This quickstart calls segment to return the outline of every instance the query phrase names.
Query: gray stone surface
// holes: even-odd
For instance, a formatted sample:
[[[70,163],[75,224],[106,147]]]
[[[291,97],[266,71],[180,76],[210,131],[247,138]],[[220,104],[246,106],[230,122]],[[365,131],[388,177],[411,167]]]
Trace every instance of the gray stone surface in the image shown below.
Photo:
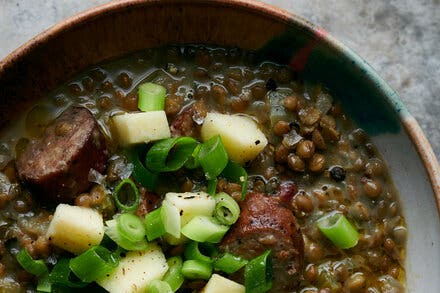
[[[364,57],[401,96],[410,111],[420,123],[438,156],[440,155],[440,76],[440,0],[372,0],[368,1],[358,0],[267,0],[266,2],[285,8],[306,18],[322,26],[333,35]],[[0,58],[4,57],[14,49],[33,36],[61,20],[82,10],[109,1],[101,0],[0,0]]]

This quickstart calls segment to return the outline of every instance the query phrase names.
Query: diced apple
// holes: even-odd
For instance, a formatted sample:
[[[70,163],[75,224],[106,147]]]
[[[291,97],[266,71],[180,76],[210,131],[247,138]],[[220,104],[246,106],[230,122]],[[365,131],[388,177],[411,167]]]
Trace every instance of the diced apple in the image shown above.
[[[170,192],[166,194],[165,199],[171,203],[178,208],[181,216],[181,225],[183,226],[187,224],[190,220],[196,216],[212,216],[216,203],[214,198],[208,194],[204,192],[194,192],[176,193]]]
[[[52,244],[75,254],[79,254],[87,250],[92,246],[100,244],[104,235],[104,227],[102,215],[93,209],[84,207],[72,206],[65,204],[59,204],[56,209],[53,217],[51,221],[46,235]]]
[[[206,193],[204,192],[195,192],[175,193],[171,192],[166,194],[164,201],[165,202],[169,203],[178,209],[180,216],[180,228],[189,223],[188,222],[196,216],[212,216],[215,206],[215,199]],[[177,236],[177,235],[166,234],[165,238],[169,244],[175,245],[179,244],[185,241],[186,238],[182,235]],[[179,230],[180,235],[180,229]]]
[[[263,133],[252,119],[244,116],[213,113],[208,113],[201,128],[201,132],[202,140],[205,141],[216,135],[220,135],[223,143],[230,158],[237,163],[242,164],[252,160],[264,149],[267,144],[267,139]]]
[[[200,293],[245,293],[245,287],[242,285],[233,281],[223,277],[217,274],[213,274],[206,285],[205,286]]]
[[[121,145],[125,146],[144,142],[148,142],[162,139],[169,138],[171,135],[166,115],[164,111],[152,111],[148,112],[127,113],[120,115],[112,116],[113,127],[116,137]]]
[[[131,251],[126,253],[126,256],[120,259],[118,267],[107,276],[96,281],[99,285],[111,293],[132,293],[145,292],[148,283],[153,280],[162,278],[168,270],[168,266],[164,255],[161,249],[156,244],[151,243],[149,249],[142,251]]]

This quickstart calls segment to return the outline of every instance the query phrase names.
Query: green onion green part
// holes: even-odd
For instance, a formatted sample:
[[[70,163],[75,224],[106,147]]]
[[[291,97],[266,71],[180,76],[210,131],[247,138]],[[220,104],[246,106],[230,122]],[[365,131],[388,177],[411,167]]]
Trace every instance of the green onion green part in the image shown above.
[[[209,279],[212,274],[212,265],[208,263],[196,260],[186,260],[183,264],[182,268],[181,270],[184,277],[188,279],[205,279],[205,280]]]
[[[168,283],[161,280],[153,280],[149,282],[146,288],[146,293],[172,293],[173,291]]]
[[[176,137],[172,138],[161,140],[157,142],[151,147],[147,153],[146,158],[146,167],[155,172],[168,172],[175,171],[183,167],[192,155],[194,150],[198,143],[194,138],[188,137]]]
[[[177,256],[168,259],[167,262],[168,266],[168,270],[162,279],[163,281],[168,283],[171,288],[172,291],[175,292],[180,288],[184,281],[184,277],[181,272],[183,264],[181,257]]]
[[[205,173],[206,178],[209,180],[215,179],[223,170],[226,166],[228,162],[228,156],[223,144],[219,135],[217,135],[204,142],[201,146],[199,151],[197,155],[197,159],[203,169]]]
[[[201,145],[199,142],[194,149],[191,155],[188,159],[184,166],[188,169],[194,169],[200,167],[200,164],[198,160],[198,154],[200,150],[201,146]]]
[[[162,203],[162,207],[161,216],[162,220],[166,233],[168,233],[176,238],[180,238],[181,230],[181,225],[180,212],[178,208],[173,205],[173,204],[166,200],[165,199]]]
[[[214,196],[216,204],[214,211],[214,216],[218,221],[220,223],[224,225],[231,225],[235,223],[238,219],[240,214],[240,208],[238,204],[232,197],[222,191]]]
[[[203,242],[216,243],[220,242],[230,227],[217,223],[215,219],[210,217],[202,216],[197,216],[192,219],[183,227],[181,231],[183,235],[192,240],[199,242]]]
[[[50,282],[48,274],[45,275],[38,278],[38,283],[36,288],[37,292],[44,292],[51,293],[52,291],[52,283]]]
[[[133,214],[125,213],[117,217],[117,227],[120,235],[131,242],[138,242],[144,240],[145,234],[145,229],[143,224],[139,217]]]
[[[129,162],[133,164],[133,168],[132,177],[139,183],[146,188],[151,191],[155,190],[157,183],[158,178],[158,174],[152,172],[145,167],[141,161],[140,158],[142,152],[145,148],[145,145],[136,145],[136,146],[126,149],[123,152]]]
[[[241,201],[242,200],[244,200],[247,192],[248,176],[246,170],[240,165],[230,160],[229,159],[228,163],[223,171],[221,175],[230,181],[235,182],[241,185],[242,189]]]
[[[230,274],[234,273],[239,270],[243,267],[248,263],[248,261],[238,256],[233,255],[229,253],[225,253],[213,262],[214,269],[222,271],[228,274]]]
[[[24,248],[20,250],[21,251],[17,254],[16,258],[18,262],[23,268],[23,269],[29,273],[37,276],[41,276],[44,275],[48,273],[48,269],[46,265],[43,260],[35,260],[33,259],[25,248]]]
[[[247,293],[262,293],[266,292],[271,289],[273,280],[271,250],[267,250],[261,255],[251,260],[246,264],[245,269],[245,289]]]
[[[325,215],[318,220],[317,223],[319,230],[337,247],[343,249],[348,249],[353,247],[357,245],[359,238],[359,234],[353,226],[342,213],[335,211],[337,212],[331,212]]]
[[[126,250],[143,250],[147,249],[148,243],[144,237],[139,241],[130,241],[134,238],[127,238],[125,233],[120,233],[121,229],[118,226],[118,219],[113,219],[105,222],[106,225],[104,229],[106,235],[111,239],[119,246]],[[142,220],[141,222],[143,227]],[[144,228],[141,229],[144,231]]]
[[[163,86],[150,82],[139,85],[138,94],[138,107],[140,110],[145,112],[150,111],[155,111],[164,110],[166,94],[166,90]]]
[[[126,212],[132,212],[136,210],[139,206],[139,200],[140,198],[138,189],[134,183],[131,179],[127,178],[119,182],[115,189],[114,194],[115,204],[121,211]]]
[[[69,265],[72,272],[83,282],[92,282],[102,277],[103,277],[117,267],[118,261],[107,248],[100,246],[94,246],[78,256],[74,258],[70,259]]]
[[[72,288],[81,288],[85,287],[88,283],[76,280],[72,280],[72,272],[69,265],[69,259],[59,259],[57,263],[50,273],[49,276],[49,281],[53,284],[55,284],[65,286]]]
[[[157,238],[163,236],[166,232],[162,219],[161,212],[162,214],[162,207],[160,207],[146,214],[144,222],[146,234],[148,241],[152,241]]]
[[[199,243],[194,241],[192,241],[185,244],[184,253],[185,259],[190,260],[196,260],[208,263],[212,263],[213,261],[210,257],[205,255],[200,251],[199,247]]]
[[[211,195],[214,195],[215,194],[218,182],[218,179],[217,178],[213,178],[215,179],[208,180],[207,185],[207,193]]]

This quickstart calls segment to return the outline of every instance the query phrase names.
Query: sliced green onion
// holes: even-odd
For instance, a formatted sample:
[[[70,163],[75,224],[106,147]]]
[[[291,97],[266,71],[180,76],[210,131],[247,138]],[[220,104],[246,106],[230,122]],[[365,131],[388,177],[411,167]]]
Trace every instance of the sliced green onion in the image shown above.
[[[48,273],[48,269],[46,265],[43,260],[34,260],[30,255],[27,250],[23,248],[20,251],[17,255],[16,258],[18,262],[23,268],[23,269],[29,273],[37,276],[41,276]]]
[[[137,242],[143,240],[145,236],[145,229],[143,224],[139,217],[133,214],[125,213],[117,217],[117,225],[119,233],[126,239],[132,242]]]
[[[212,263],[213,261],[210,257],[203,254],[202,253],[199,248],[199,243],[194,241],[193,241],[186,243],[184,251],[185,259],[190,260],[196,260],[206,262],[208,263]]]
[[[78,256],[70,260],[69,265],[71,270],[81,281],[86,282],[92,282],[104,276],[116,268],[118,264],[118,260],[115,257],[109,250],[104,247],[100,246],[94,246]]]
[[[183,264],[182,268],[181,270],[184,277],[190,279],[205,279],[205,280],[209,279],[212,274],[212,265],[208,263],[196,260],[186,260]]]
[[[65,286],[73,288],[81,288],[86,287],[87,283],[79,281],[75,281],[71,279],[71,272],[72,274],[69,264],[69,259],[59,259],[57,263],[50,273],[49,276],[49,280],[51,283]]]
[[[207,193],[211,195],[214,195],[215,194],[218,182],[218,179],[217,178],[213,178],[215,179],[208,180],[207,185]]]
[[[118,183],[115,189],[114,193],[114,197],[116,205],[119,209],[125,212],[131,212],[136,210],[139,206],[139,198],[140,198],[138,189],[134,183],[131,179],[127,178]],[[127,189],[128,186],[128,191]]]
[[[243,267],[248,263],[248,261],[238,256],[233,255],[229,253],[224,253],[222,256],[215,260],[214,265],[214,269],[222,271],[228,274],[230,274],[234,273],[239,270]]]
[[[231,225],[235,223],[238,219],[240,214],[240,208],[238,204],[232,197],[225,193],[222,192],[215,195],[214,197],[216,201],[216,205],[214,211],[214,217],[222,224],[227,225]]]
[[[142,111],[155,111],[164,110],[165,101],[166,95],[166,90],[163,86],[150,82],[139,85],[138,93],[139,97],[138,98],[138,108]]]
[[[223,144],[219,135],[217,135],[204,142],[201,146],[197,158],[205,173],[206,178],[209,180],[216,178],[223,170],[226,166],[228,162],[228,156]]]
[[[199,167],[200,165],[199,161],[198,160],[198,154],[200,150],[201,146],[201,145],[199,142],[194,149],[191,155],[188,159],[189,160],[185,163],[185,167],[188,169],[194,169]]]
[[[165,139],[157,142],[153,145],[147,153],[146,158],[146,166],[151,170],[155,172],[166,172],[175,171],[183,167],[190,158],[192,154],[198,143],[194,138],[188,137],[175,137],[173,138]]]
[[[169,284],[167,282],[159,280],[156,279],[149,282],[146,288],[146,293],[172,293],[173,291]]]
[[[320,218],[317,222],[318,227],[321,232],[337,247],[342,249],[346,249],[351,248],[357,245],[359,238],[359,234],[353,226],[342,213],[335,211],[336,212],[331,212],[324,216]]]
[[[180,212],[178,208],[173,205],[173,204],[166,200],[165,199],[162,203],[162,207],[161,216],[165,231],[176,238],[180,238],[181,231],[181,223]]]
[[[148,241],[151,241],[165,234],[166,232],[162,219],[162,207],[160,207],[146,214],[144,222],[146,234]]]
[[[158,178],[158,174],[152,172],[146,168],[140,160],[140,156],[142,152],[145,148],[145,145],[136,145],[136,146],[126,149],[123,152],[127,158],[129,162],[133,164],[133,168],[132,177],[139,183],[146,188],[151,191],[155,190],[157,183]]]
[[[37,286],[36,288],[37,292],[44,292],[51,293],[52,291],[52,283],[50,282],[48,274],[47,275],[41,276],[39,277]]]
[[[124,249],[127,250],[144,250],[148,248],[148,243],[144,237],[142,240],[133,242],[120,233],[120,229],[118,228],[118,224],[117,219],[113,219],[105,222],[106,225],[104,229],[106,235],[111,239],[118,245]]]
[[[273,280],[271,250],[267,250],[261,255],[251,260],[246,264],[245,271],[245,286],[246,292],[253,293],[262,293],[266,292],[271,289]]]
[[[172,291],[175,292],[180,288],[184,281],[184,276],[183,276],[181,271],[183,264],[181,257],[177,256],[168,259],[167,262],[168,266],[168,270],[162,279],[163,281],[168,283],[170,286]]]
[[[241,185],[242,189],[242,194],[241,199],[244,200],[247,192],[248,176],[246,170],[240,165],[230,160],[229,161],[222,173],[222,176],[229,180],[237,183]]]
[[[205,242],[203,243],[199,243],[199,247],[201,250],[201,251],[205,252],[205,255],[209,255],[211,258],[215,258],[218,257],[219,253],[219,251],[216,245],[212,243],[209,243]]]
[[[181,231],[183,235],[192,240],[199,242],[205,242],[216,243],[220,242],[223,237],[226,233],[230,227],[217,223],[215,219],[210,217],[202,216],[196,216],[189,222],[183,227]]]

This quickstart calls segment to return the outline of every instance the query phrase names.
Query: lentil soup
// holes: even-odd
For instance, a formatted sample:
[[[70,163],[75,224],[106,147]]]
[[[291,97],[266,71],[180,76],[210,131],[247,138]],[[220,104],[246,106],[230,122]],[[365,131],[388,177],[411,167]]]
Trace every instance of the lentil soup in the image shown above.
[[[217,253],[228,253],[249,262],[267,250],[271,251],[273,278],[266,289],[249,289],[247,279],[248,265],[233,272],[224,271],[215,265],[217,256],[212,255],[211,270],[239,284],[246,284],[246,292],[404,292],[404,262],[407,231],[398,196],[385,163],[366,133],[351,121],[329,90],[319,84],[312,84],[302,80],[286,66],[268,62],[257,62],[254,52],[236,49],[187,45],[150,49],[87,70],[41,99],[13,125],[2,130],[0,155],[0,292],[34,292],[42,278],[24,269],[16,260],[23,247],[34,260],[41,259],[49,271],[63,259],[72,259],[80,253],[65,248],[50,237],[49,228],[56,219],[55,208],[62,203],[94,210],[108,223],[121,209],[115,198],[115,189],[128,189],[119,183],[131,177],[140,196],[134,213],[142,220],[161,206],[166,195],[204,192],[229,195],[240,205],[240,216],[220,241],[214,241]],[[244,157],[241,163],[247,175],[247,182],[232,179],[222,173],[214,180],[205,174],[207,169],[183,167],[158,174],[155,189],[133,176],[137,166],[126,152],[127,144],[121,142],[121,135],[116,135],[114,117],[139,110],[139,87],[146,82],[166,88],[164,107],[171,137],[191,137],[198,141],[207,141],[203,129],[214,114],[219,113],[253,122],[264,139],[255,139],[255,146],[267,144],[250,159]],[[356,235],[356,242],[348,248],[342,248],[317,225],[322,218],[333,213],[343,217]],[[187,262],[192,259],[187,253],[188,242],[172,241],[168,234],[155,239],[166,259],[176,256]],[[184,273],[185,282],[172,291],[189,292],[204,290],[209,293],[208,286],[214,277]],[[35,174],[39,163],[29,163],[47,155],[44,151],[36,152],[47,147],[47,140],[56,145],[45,162],[62,175]],[[72,138],[64,139],[66,133],[75,132],[77,125],[83,133],[74,139],[88,141],[72,151]],[[111,251],[120,251],[108,233],[99,244]],[[118,291],[98,282],[84,285],[86,289]],[[71,156],[78,166],[53,166]],[[52,290],[67,290],[64,284],[52,280]],[[150,153],[154,139],[148,144],[142,144],[141,154]],[[220,135],[230,159],[235,158],[224,138]],[[120,256],[120,263],[132,252],[126,248]],[[169,153],[177,153],[177,141]],[[242,187],[246,186],[246,200],[242,196]],[[166,278],[165,271],[156,279]]]

